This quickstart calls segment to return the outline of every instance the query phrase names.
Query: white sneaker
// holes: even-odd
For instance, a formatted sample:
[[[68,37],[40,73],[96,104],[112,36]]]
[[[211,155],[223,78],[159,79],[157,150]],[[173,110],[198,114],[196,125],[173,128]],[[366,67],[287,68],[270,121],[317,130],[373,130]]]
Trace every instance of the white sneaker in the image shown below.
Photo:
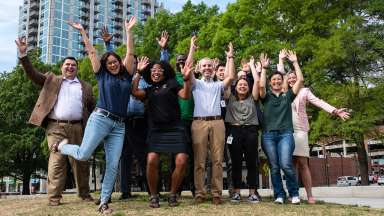
[[[61,151],[64,144],[68,144],[69,140],[68,142],[68,139],[64,138],[64,139],[60,141],[57,148],[59,152]]]
[[[274,202],[277,204],[284,204],[284,199],[282,197],[278,197]]]
[[[297,204],[295,205],[300,204],[300,198],[297,196],[293,197],[292,198],[291,203],[293,204]]]

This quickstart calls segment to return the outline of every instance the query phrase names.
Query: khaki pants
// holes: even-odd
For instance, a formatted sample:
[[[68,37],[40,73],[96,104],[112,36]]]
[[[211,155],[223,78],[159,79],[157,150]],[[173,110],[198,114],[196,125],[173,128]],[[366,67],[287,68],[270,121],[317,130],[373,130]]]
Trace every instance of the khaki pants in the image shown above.
[[[205,197],[206,191],[204,182],[205,178],[205,166],[208,150],[210,149],[212,164],[212,176],[211,183],[212,187],[211,191],[213,197],[221,197],[223,187],[222,166],[224,146],[225,136],[225,128],[223,120],[214,120],[210,121],[198,120],[194,120],[191,127],[194,156],[194,177],[196,192],[196,197]]]
[[[78,161],[71,157],[57,153],[51,151],[49,156],[48,173],[48,196],[49,200],[56,201],[62,199],[62,192],[65,188],[67,169],[67,158],[68,158],[73,171],[76,182],[76,186],[78,193],[78,197],[84,198],[89,196],[89,161]],[[56,142],[63,139],[63,138],[67,138],[71,144],[76,144],[80,145],[82,141],[83,134],[82,123],[71,124],[63,123],[49,122],[46,131],[48,146],[51,150],[51,146]]]

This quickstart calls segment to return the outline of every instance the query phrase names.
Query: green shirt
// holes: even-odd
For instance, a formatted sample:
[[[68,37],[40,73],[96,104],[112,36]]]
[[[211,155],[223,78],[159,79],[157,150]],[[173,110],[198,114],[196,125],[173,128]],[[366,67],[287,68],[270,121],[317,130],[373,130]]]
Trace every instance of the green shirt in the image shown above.
[[[277,96],[268,90],[265,96],[265,98],[261,99],[264,107],[263,118],[263,131],[284,130],[289,130],[293,131],[292,116],[292,111],[291,104],[296,96],[290,88],[288,91]]]
[[[186,100],[179,97],[179,102],[181,113],[181,119],[184,120],[193,120],[194,103],[192,95],[190,98]],[[180,85],[184,85],[183,75],[179,72],[176,72],[176,79]]]

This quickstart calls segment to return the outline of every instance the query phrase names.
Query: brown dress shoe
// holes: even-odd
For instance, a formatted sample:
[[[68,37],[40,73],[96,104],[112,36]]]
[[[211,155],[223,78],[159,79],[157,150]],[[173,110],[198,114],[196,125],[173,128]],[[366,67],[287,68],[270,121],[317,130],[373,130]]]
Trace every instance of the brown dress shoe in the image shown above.
[[[194,204],[200,204],[204,202],[204,201],[203,197],[197,196],[194,201]]]
[[[60,200],[49,200],[49,204],[47,205],[52,206],[59,206],[60,204]]]
[[[215,205],[219,205],[223,203],[220,197],[213,197],[212,203]]]

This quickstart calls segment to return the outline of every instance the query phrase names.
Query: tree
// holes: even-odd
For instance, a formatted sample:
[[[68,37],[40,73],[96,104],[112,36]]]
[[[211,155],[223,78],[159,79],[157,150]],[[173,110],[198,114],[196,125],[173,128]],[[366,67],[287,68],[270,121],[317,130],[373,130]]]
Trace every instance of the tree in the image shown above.
[[[42,147],[44,139],[44,132],[41,128],[37,128],[26,124],[30,114],[37,99],[39,90],[26,76],[24,71],[19,65],[13,71],[2,75],[0,80],[0,107],[2,117],[0,127],[0,154],[1,174],[12,176],[23,181],[23,189],[22,194],[29,194],[29,184],[31,176],[36,170],[47,170],[47,154]],[[33,63],[40,71],[46,71],[52,67],[43,64],[38,60],[39,52],[35,51],[29,55]]]

